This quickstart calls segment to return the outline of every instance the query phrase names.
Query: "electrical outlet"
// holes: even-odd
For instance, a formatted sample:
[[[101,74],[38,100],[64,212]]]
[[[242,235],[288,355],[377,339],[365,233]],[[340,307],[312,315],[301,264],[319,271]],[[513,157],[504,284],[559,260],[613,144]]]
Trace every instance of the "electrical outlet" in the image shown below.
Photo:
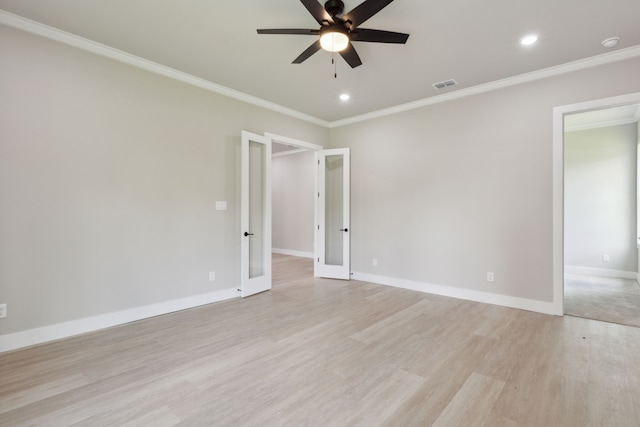
[[[211,271],[210,273],[209,271],[209,281],[215,281],[215,271]]]
[[[487,281],[490,282],[494,282],[494,272],[487,272]]]
[[[372,264],[373,266],[377,266],[378,265],[378,261],[377,258],[373,258],[372,260]]]
[[[610,256],[607,254],[603,254],[602,258],[603,262],[610,262]]]
[[[0,304],[0,318],[6,318],[7,316],[7,305],[5,302],[4,304]]]

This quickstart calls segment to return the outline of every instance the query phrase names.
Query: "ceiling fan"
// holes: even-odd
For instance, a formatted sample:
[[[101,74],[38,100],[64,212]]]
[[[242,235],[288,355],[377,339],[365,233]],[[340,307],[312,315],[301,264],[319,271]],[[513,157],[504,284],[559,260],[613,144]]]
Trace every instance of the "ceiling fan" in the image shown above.
[[[405,44],[408,38],[409,34],[381,30],[357,28],[363,23],[392,2],[394,0],[366,0],[351,11],[343,15],[344,3],[340,0],[327,0],[324,7],[316,0],[300,0],[317,22],[321,25],[320,29],[257,29],[258,34],[283,34],[319,36],[318,40],[298,56],[292,63],[300,64],[322,48],[331,52],[338,52],[352,68],[362,65],[362,61],[352,45],[351,41]]]

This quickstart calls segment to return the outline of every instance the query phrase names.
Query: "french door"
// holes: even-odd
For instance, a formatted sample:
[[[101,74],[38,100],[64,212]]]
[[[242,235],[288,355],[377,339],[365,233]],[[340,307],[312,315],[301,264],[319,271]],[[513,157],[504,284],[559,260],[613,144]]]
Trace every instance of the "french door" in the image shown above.
[[[318,194],[316,206],[316,247],[314,275],[320,277],[349,280],[350,275],[350,148],[337,149],[321,150],[317,152],[317,163],[318,167],[317,182]]]
[[[245,297],[271,289],[271,140],[267,137],[243,131],[241,138],[241,296]]]

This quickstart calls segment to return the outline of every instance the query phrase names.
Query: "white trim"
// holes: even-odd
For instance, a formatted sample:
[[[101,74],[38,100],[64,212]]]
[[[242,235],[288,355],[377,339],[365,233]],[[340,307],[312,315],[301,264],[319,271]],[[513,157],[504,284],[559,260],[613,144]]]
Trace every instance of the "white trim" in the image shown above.
[[[293,250],[277,248],[272,248],[272,253],[292,256],[312,259],[314,258],[314,254],[313,252],[309,252]]]
[[[438,295],[501,306],[546,314],[558,315],[557,314],[553,303],[498,294],[433,284],[409,280],[388,277],[364,273],[353,272],[352,280],[357,280],[411,290]]]
[[[329,127],[334,128],[372,119],[407,111],[478,94],[559,75],[632,58],[640,56],[640,47],[636,46],[588,58],[511,77],[500,80],[455,91],[447,94],[436,96],[365,114],[341,120],[330,122]]]
[[[0,336],[0,353],[77,335],[153,317],[238,297],[237,288],[232,288],[194,296],[137,307],[116,312],[108,313],[32,329]]]
[[[573,113],[590,111],[610,107],[614,107],[638,103],[640,102],[640,92],[630,94],[556,107],[553,110],[552,183],[552,192],[553,196],[552,209],[553,228],[552,251],[554,299],[555,314],[563,315],[564,303],[564,115]]]
[[[8,12],[0,9],[0,24],[10,26],[124,63],[216,93],[325,127],[334,128],[432,105],[536,80],[606,64],[633,58],[640,56],[640,47],[636,46],[607,53],[552,67],[452,92],[447,94],[436,96],[365,114],[331,122],[234,90],[113,48]]]
[[[565,132],[573,132],[593,129],[606,127],[617,126],[635,123],[639,120],[634,117],[612,120],[603,121],[571,126],[565,126]]]
[[[324,149],[323,146],[296,139],[267,132],[265,132],[264,136],[270,139],[274,142],[286,145],[293,146],[310,150],[316,151]]]
[[[273,158],[282,157],[294,154],[296,154],[310,151],[307,149],[299,148],[301,149],[295,149],[273,153],[271,157]]]
[[[572,266],[565,265],[564,270],[565,274],[580,275],[593,276],[598,277],[627,279],[636,280],[638,273],[636,272],[605,269],[588,267]]]
[[[320,152],[316,151],[314,154],[314,166],[315,170],[314,177],[314,248],[314,277],[319,277],[319,267],[320,242],[319,223],[319,197],[320,195],[319,190],[320,186],[319,181],[319,172]]]
[[[328,127],[329,122],[274,103],[194,76],[160,64],[96,42],[5,11],[0,10],[0,23],[9,26],[87,51],[105,57],[151,72],[200,88],[260,107],[280,113],[321,126]]]

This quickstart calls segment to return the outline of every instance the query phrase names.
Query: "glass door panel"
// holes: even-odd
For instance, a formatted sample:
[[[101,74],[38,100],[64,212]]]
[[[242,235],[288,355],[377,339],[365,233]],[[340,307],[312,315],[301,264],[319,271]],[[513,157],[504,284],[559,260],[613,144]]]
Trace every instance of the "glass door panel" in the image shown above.
[[[341,266],[345,263],[343,257],[344,251],[343,239],[344,233],[343,202],[343,186],[344,160],[343,155],[331,155],[325,157],[325,221],[326,225],[325,238],[325,264]]]
[[[266,149],[265,144],[249,140],[249,225],[250,235],[248,236],[249,250],[249,279],[264,275],[265,271],[264,241],[265,231],[264,227],[265,205],[265,179],[264,175],[265,153]]]

